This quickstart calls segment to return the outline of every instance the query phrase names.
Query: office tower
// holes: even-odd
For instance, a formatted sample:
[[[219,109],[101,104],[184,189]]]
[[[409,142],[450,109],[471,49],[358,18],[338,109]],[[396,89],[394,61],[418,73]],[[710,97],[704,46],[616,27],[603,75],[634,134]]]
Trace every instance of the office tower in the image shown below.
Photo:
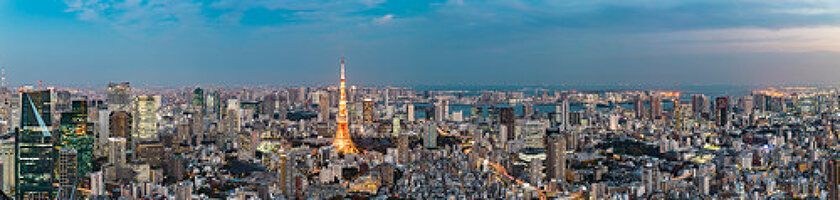
[[[159,138],[157,124],[158,122],[157,111],[159,107],[160,97],[158,96],[152,96],[144,95],[135,97],[133,102],[133,116],[131,130],[132,128],[132,140],[134,143],[155,141],[159,141]]]
[[[13,194],[11,190],[15,184],[15,154],[15,142],[13,136],[8,135],[0,140],[0,162],[2,162],[2,179],[0,179],[0,189],[6,194]]]
[[[96,197],[96,196],[105,195],[105,185],[104,174],[102,171],[98,171],[90,174],[91,194],[91,196]]]
[[[319,106],[318,104],[319,112],[319,121],[324,122],[328,121],[330,118],[329,110],[330,106],[329,101],[329,96],[327,95],[321,94],[323,95],[319,95]]]
[[[307,89],[306,87],[301,87],[297,89],[296,98],[297,96],[296,102],[300,105],[304,104],[306,99]]]
[[[109,121],[110,137],[130,138],[131,134],[131,130],[132,120],[131,114],[126,111],[118,111],[114,112],[111,112]]]
[[[197,87],[197,88],[193,90],[192,99],[192,104],[191,104],[196,110],[200,111],[204,111],[205,104],[206,102],[205,101],[204,90],[199,87]]]
[[[644,119],[646,115],[645,103],[644,101],[645,97],[643,94],[638,94],[640,95],[635,96],[634,101],[634,110],[636,114],[637,119]]]
[[[562,131],[568,130],[571,128],[570,119],[570,104],[569,99],[564,99],[561,104],[561,119],[561,124],[562,122],[561,129]]]
[[[836,158],[833,158],[829,160],[827,173],[828,177],[827,179],[828,183],[828,188],[829,192],[828,199],[840,199],[840,188],[838,188],[840,185],[840,159]]]
[[[393,118],[392,121],[392,137],[397,137],[401,131],[401,127],[400,123],[401,123],[399,118]]]
[[[373,105],[373,100],[369,98],[367,98],[363,100],[363,123],[366,124],[372,124],[374,120]]]
[[[410,103],[407,106],[407,119],[410,123],[411,122],[415,121],[415,115],[414,110],[415,112],[415,108],[414,104]]]
[[[769,100],[768,96],[765,95],[761,93],[753,93],[753,102],[755,109],[762,111],[767,111],[769,110],[768,105],[769,105],[768,100]]]
[[[728,125],[728,118],[729,110],[728,97],[719,97],[715,99],[715,105],[716,109],[715,111],[717,124],[719,127],[723,127],[727,125]]]
[[[291,160],[287,154],[281,154],[280,157],[280,178],[279,183],[281,191],[284,196],[289,197],[293,195],[294,185],[293,179],[294,175],[294,160]]]
[[[546,145],[547,177],[550,180],[554,180],[559,181],[562,183],[566,182],[565,176],[566,164],[566,139],[565,135],[561,134],[560,130],[556,128],[546,128],[545,145]]]
[[[127,143],[127,139],[120,137],[113,137],[109,139],[108,147],[109,145],[108,162],[116,165],[121,166],[126,163],[126,157],[125,153],[127,149],[126,147]]]
[[[439,100],[439,101],[434,104],[434,120],[438,122],[446,121],[447,120],[448,110],[449,105],[448,104],[448,100],[442,99]]]
[[[205,111],[208,113],[212,113],[215,119],[220,119],[221,109],[221,97],[219,92],[215,90],[211,90],[206,93],[206,97],[205,101],[206,105]]]
[[[740,100],[738,105],[738,109],[740,113],[744,113],[748,114],[751,113],[754,108],[754,103],[753,96],[747,96],[740,98]]]
[[[94,155],[94,124],[88,121],[88,100],[76,100],[72,101],[71,112],[61,113],[60,124],[60,136],[59,149],[63,149],[68,151],[72,150],[74,155],[78,156],[72,161],[78,165],[74,167],[74,171],[77,172],[76,177],[82,177],[86,174],[92,171]]]
[[[437,148],[437,141],[438,133],[436,129],[436,126],[432,123],[427,123],[426,127],[426,131],[423,138],[423,144],[424,148],[431,149]]]
[[[540,186],[542,183],[543,175],[544,177],[543,170],[543,163],[541,159],[531,159],[529,166],[528,173],[529,171],[529,181],[532,185],[536,186]]]
[[[500,109],[499,122],[502,127],[505,127],[501,130],[505,130],[504,133],[507,140],[511,140],[515,138],[515,113],[514,108],[510,107],[505,107]]]
[[[405,134],[400,134],[398,137],[398,144],[397,142],[398,148],[398,154],[399,152],[398,161],[399,163],[404,165],[410,162],[409,155],[409,135]]]
[[[108,84],[107,100],[108,106],[108,110],[113,111],[129,111],[130,99],[130,87],[129,82],[117,83],[112,83],[112,82]]]
[[[345,70],[344,61],[342,58],[340,66],[340,93],[339,112],[337,116],[337,128],[333,143],[333,145],[337,148],[339,152],[346,153],[356,153],[360,152],[356,148],[352,141],[349,130],[347,122],[346,98],[345,87]]]
[[[272,118],[274,114],[277,110],[279,101],[277,95],[274,93],[270,93],[262,97],[262,100],[260,104],[260,114],[268,116]],[[320,104],[319,107],[320,109]]]
[[[658,119],[662,117],[662,110],[663,112],[662,105],[662,97],[658,95],[651,95],[650,98],[650,118],[653,119]]]
[[[59,198],[57,199],[70,199],[79,183],[78,181],[77,170],[78,163],[77,162],[77,151],[74,149],[61,148],[58,152],[59,156],[58,155],[57,172],[57,181],[60,193],[58,194]]]
[[[56,188],[53,185],[54,176],[53,175],[55,156],[54,148],[52,143],[54,136],[51,129],[53,122],[51,115],[52,111],[52,100],[53,92],[50,90],[41,90],[37,91],[28,91],[20,93],[21,111],[20,131],[16,135],[15,142],[16,140],[16,172],[15,193],[16,199],[49,199],[54,197]]]

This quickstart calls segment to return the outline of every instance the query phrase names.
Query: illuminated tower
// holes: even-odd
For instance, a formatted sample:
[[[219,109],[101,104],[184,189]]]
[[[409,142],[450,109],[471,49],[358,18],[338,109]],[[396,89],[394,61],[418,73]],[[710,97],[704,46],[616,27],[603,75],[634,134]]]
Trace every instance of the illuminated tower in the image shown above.
[[[347,122],[346,102],[345,83],[345,72],[344,61],[342,58],[340,66],[341,75],[340,80],[340,93],[339,112],[337,117],[337,128],[333,144],[338,150],[343,153],[358,153],[358,151],[353,143],[351,139]]]

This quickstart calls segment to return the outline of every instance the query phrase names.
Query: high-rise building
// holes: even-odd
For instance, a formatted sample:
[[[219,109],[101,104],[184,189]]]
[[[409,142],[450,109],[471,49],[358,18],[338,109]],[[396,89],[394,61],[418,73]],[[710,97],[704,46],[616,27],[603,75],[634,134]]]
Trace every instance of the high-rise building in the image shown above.
[[[409,143],[409,135],[407,134],[400,134],[398,137],[398,152],[399,156],[398,157],[398,161],[399,163],[404,165],[410,162],[409,155],[409,148],[410,150]]]
[[[448,100],[444,99],[440,99],[438,102],[435,102],[434,107],[434,120],[438,122],[446,121],[448,119],[449,109],[449,105]]]
[[[663,108],[662,107],[662,97],[658,95],[651,95],[650,98],[650,115],[649,115],[651,119],[658,119],[662,117]]]
[[[111,112],[109,122],[110,137],[130,138],[131,134],[131,130],[132,120],[131,114],[126,111],[118,111],[114,112]]]
[[[129,82],[117,83],[110,82],[108,86],[107,98],[108,108],[111,111],[129,111],[130,101],[130,87]]]
[[[15,155],[15,142],[13,137],[8,135],[0,140],[0,162],[2,162],[2,177],[0,180],[0,189],[6,194],[13,194],[12,189],[15,185]]]
[[[638,94],[640,95],[635,96],[634,101],[634,110],[638,119],[644,119],[646,115],[645,103],[644,99],[645,99],[643,95],[642,94]]]
[[[828,177],[828,188],[829,192],[828,199],[840,199],[840,188],[838,188],[840,185],[840,159],[834,158],[829,160],[827,173]]]
[[[366,124],[372,124],[374,120],[373,105],[374,103],[372,99],[368,98],[367,98],[363,100],[363,123]]]
[[[727,125],[728,125],[729,108],[728,97],[719,97],[715,99],[715,106],[716,110],[715,111],[716,117],[715,119],[719,127],[723,127]]]
[[[215,115],[213,115],[216,119],[220,119],[221,113],[221,97],[219,92],[214,90],[211,90],[206,93],[206,97],[205,101],[206,105],[205,111],[208,113],[211,113]]]
[[[204,90],[199,87],[197,87],[197,88],[193,90],[192,99],[192,106],[194,106],[196,110],[200,111],[204,111],[206,101],[205,103],[205,101]]]
[[[409,122],[413,122],[415,120],[415,116],[414,110],[415,112],[415,106],[413,104],[409,103],[407,106],[407,119]]]
[[[401,127],[400,123],[401,123],[399,118],[393,118],[392,121],[392,135],[393,137],[397,137],[401,131]]]
[[[144,95],[142,96],[138,96],[134,98],[133,105],[132,136],[132,141],[137,142],[141,142],[158,141],[159,139],[157,123],[158,123],[157,111],[160,104],[160,96],[152,96]]]
[[[71,199],[79,183],[77,173],[78,175],[77,166],[78,166],[77,159],[77,151],[74,149],[61,148],[58,152],[58,160],[56,169],[57,181],[60,193],[58,194],[59,198],[57,199]]]
[[[545,141],[546,149],[546,156],[547,178],[550,180],[555,180],[561,182],[565,182],[566,160],[566,137],[561,132],[558,128],[548,128],[546,131]]]
[[[423,147],[429,149],[437,148],[437,140],[438,134],[436,128],[436,127],[433,123],[429,122],[426,127],[424,136],[423,137]]]
[[[328,95],[322,94],[323,95],[319,95],[319,102],[318,106],[319,110],[319,121],[325,122],[329,120],[330,118],[329,107],[330,109],[329,97]]]
[[[49,199],[54,198],[56,188],[54,187],[53,182],[55,179],[53,175],[55,163],[55,153],[53,143],[52,143],[54,136],[52,132],[52,97],[54,93],[50,90],[33,91],[23,92],[20,94],[21,110],[21,128],[17,134],[15,139],[16,143],[16,172],[15,193],[16,199]]]
[[[82,177],[86,174],[91,172],[93,167],[94,135],[94,124],[88,121],[88,101],[84,100],[76,100],[71,102],[71,112],[61,113],[60,126],[60,136],[59,149],[63,149],[67,151],[73,150],[73,155],[78,156],[72,161],[78,165],[74,166],[75,176],[72,180],[78,180],[77,177]],[[77,185],[75,182],[70,185]]]
[[[571,128],[570,119],[570,100],[568,99],[564,99],[561,104],[561,119],[561,130],[566,131],[564,130],[568,130]]]
[[[337,128],[333,143],[333,144],[340,152],[345,153],[357,153],[359,152],[352,141],[348,127],[346,101],[345,70],[344,61],[342,58],[340,66],[340,93],[339,110],[336,121],[337,121]]]
[[[505,107],[500,109],[499,122],[502,127],[503,125],[504,134],[507,134],[504,136],[507,140],[511,140],[515,138],[515,112],[514,108],[510,107]]]

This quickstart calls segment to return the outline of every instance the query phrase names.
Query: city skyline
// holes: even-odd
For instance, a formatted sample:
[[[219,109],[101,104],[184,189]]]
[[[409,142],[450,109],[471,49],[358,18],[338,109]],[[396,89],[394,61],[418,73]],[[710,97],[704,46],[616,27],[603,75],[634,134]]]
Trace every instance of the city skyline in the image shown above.
[[[437,83],[444,85],[610,85],[629,84],[660,85],[683,84],[786,84],[837,83],[840,43],[840,5],[833,1],[690,1],[672,2],[622,1],[575,2],[553,1],[441,1],[421,2],[369,0],[301,3],[284,1],[104,1],[70,0],[66,1],[0,1],[0,67],[6,68],[11,86],[43,80],[59,85],[90,85],[110,81],[130,81],[136,85],[219,85],[234,84],[257,85],[314,85],[331,80],[333,74],[324,72],[333,69],[337,56],[347,53],[356,81],[349,84],[410,86]]]

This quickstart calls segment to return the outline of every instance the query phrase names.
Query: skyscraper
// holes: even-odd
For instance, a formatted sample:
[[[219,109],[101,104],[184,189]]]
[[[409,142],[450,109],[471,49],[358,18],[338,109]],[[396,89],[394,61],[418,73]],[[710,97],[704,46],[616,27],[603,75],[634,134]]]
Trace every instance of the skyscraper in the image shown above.
[[[321,95],[319,95],[319,102],[318,106],[319,110],[319,121],[325,122],[329,120],[330,118],[329,108],[330,106],[329,99],[329,95],[326,95],[326,93],[321,93]]]
[[[363,101],[363,120],[364,124],[372,124],[374,120],[373,105],[373,100],[369,98],[365,98]]]
[[[134,98],[133,108],[132,132],[132,137],[134,142],[141,142],[156,141],[158,140],[157,125],[158,121],[157,116],[157,112],[159,105],[159,96],[154,96],[142,95]]]
[[[432,122],[428,122],[427,125],[425,134],[423,134],[423,147],[428,149],[432,149],[437,148],[437,140],[438,134],[436,128],[436,127]]]
[[[205,103],[204,90],[199,87],[198,87],[194,90],[193,91],[192,100],[192,104],[195,108],[196,110],[200,111],[204,111]]]
[[[112,82],[108,84],[107,100],[108,106],[109,111],[129,111],[130,99],[130,86],[129,82],[115,83]]]
[[[837,157],[829,160],[827,173],[828,177],[828,188],[829,192],[828,199],[840,199],[840,188],[837,187],[840,186],[840,161]]]
[[[78,153],[75,149],[61,148],[58,152],[58,160],[56,169],[57,171],[57,181],[60,193],[58,194],[59,198],[57,199],[71,199],[74,192],[79,183],[77,173],[78,175],[78,159]]]
[[[449,105],[448,100],[444,99],[440,99],[439,101],[434,104],[434,120],[439,122],[446,121],[448,117],[448,110]]]
[[[109,119],[109,123],[110,137],[130,138],[131,134],[132,117],[128,112],[124,111],[111,112]]]
[[[499,122],[502,127],[505,127],[501,129],[504,130],[504,134],[506,134],[504,137],[508,140],[513,140],[515,137],[515,112],[514,108],[510,107],[505,107],[500,109]]]
[[[644,99],[644,95],[640,94],[634,97],[634,108],[636,115],[637,118],[639,119],[643,119],[645,118],[646,110],[644,104],[645,104]]]
[[[337,118],[337,128],[333,143],[333,144],[340,152],[345,153],[357,153],[359,152],[352,141],[349,130],[347,122],[346,97],[345,74],[345,70],[344,61],[342,58],[340,66],[340,93],[339,112]]]
[[[559,129],[555,128],[548,128],[546,131],[545,141],[546,149],[547,173],[548,171],[547,178],[550,180],[554,180],[562,182],[565,182],[566,160],[566,139]]]
[[[21,128],[15,138],[16,144],[16,180],[15,184],[16,191],[15,195],[17,199],[49,199],[54,197],[54,191],[53,182],[55,179],[53,175],[55,153],[52,141],[54,136],[51,129],[53,121],[51,116],[52,110],[52,100],[53,92],[50,90],[41,90],[37,91],[22,92],[20,96],[21,100]]]
[[[69,185],[74,186],[79,182],[75,182],[80,177],[82,177],[86,174],[92,172],[93,165],[94,135],[94,124],[88,121],[88,100],[74,100],[71,104],[71,112],[61,113],[60,124],[60,136],[59,149],[66,151],[74,151],[71,153],[77,157],[72,160],[76,165],[73,169],[76,174],[68,180],[73,180],[73,183],[67,183],[63,186]]]
[[[414,113],[415,109],[413,104],[409,103],[407,106],[407,119],[409,122],[413,122],[415,119]]]
[[[650,98],[650,118],[653,119],[657,119],[661,117],[663,111],[662,106],[662,97],[658,95],[651,95]]]
[[[561,130],[566,131],[564,130],[568,130],[571,128],[570,119],[569,121],[570,111],[570,105],[569,99],[564,99],[562,102],[561,107],[560,107],[562,112],[561,113],[561,121],[562,125]]]
[[[715,111],[716,116],[715,120],[716,120],[718,126],[721,127],[728,125],[729,106],[727,97],[719,97],[715,99]]]

